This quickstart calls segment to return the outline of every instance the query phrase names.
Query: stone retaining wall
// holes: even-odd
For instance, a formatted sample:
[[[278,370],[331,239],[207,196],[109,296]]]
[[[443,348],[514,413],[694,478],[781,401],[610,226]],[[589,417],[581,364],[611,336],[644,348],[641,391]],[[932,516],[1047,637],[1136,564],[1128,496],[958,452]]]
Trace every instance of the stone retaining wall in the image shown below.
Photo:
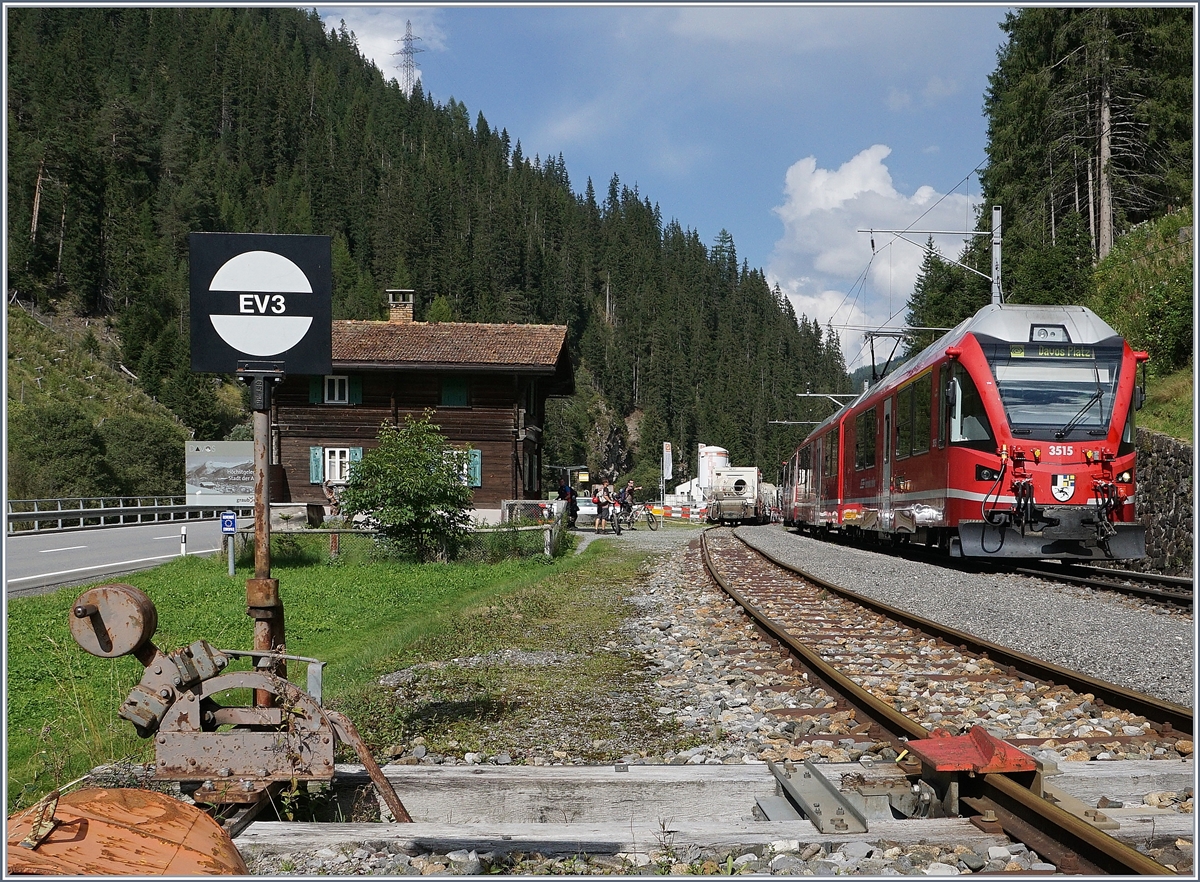
[[[1143,560],[1124,565],[1133,570],[1187,576],[1192,575],[1193,559],[1193,448],[1190,444],[1140,427],[1137,431],[1137,516],[1146,527],[1147,556]]]

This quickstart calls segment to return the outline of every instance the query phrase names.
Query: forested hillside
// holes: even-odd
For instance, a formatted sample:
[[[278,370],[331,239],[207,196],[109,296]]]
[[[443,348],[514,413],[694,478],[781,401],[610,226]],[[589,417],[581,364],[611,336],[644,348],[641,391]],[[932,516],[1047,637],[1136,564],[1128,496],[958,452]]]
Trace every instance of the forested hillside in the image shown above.
[[[844,389],[847,383],[837,338],[793,311],[760,271],[739,263],[731,236],[706,244],[682,221],[664,221],[652,200],[613,177],[598,194],[589,179],[576,191],[562,156],[526,157],[518,140],[451,98],[442,103],[418,91],[409,97],[362,57],[345,29],[329,33],[315,13],[288,9],[102,8],[9,8],[8,198],[9,296],[44,311],[92,317],[108,323],[119,336],[119,358],[138,378],[138,384],[202,438],[220,438],[232,428],[210,379],[190,374],[187,334],[187,233],[201,231],[328,234],[333,240],[334,318],[383,318],[386,287],[415,288],[418,320],[431,308],[442,318],[567,324],[581,382],[577,399],[557,406],[547,428],[548,460],[628,470],[644,450],[639,475],[654,470],[663,440],[677,445],[676,468],[693,475],[696,442],[721,444],[737,463],[759,463],[769,475],[798,439],[794,430],[768,426],[768,420],[802,417],[794,391]]]
[[[1014,302],[1090,305],[1136,347],[1151,352],[1150,370],[1161,377],[1190,367],[1193,344],[1193,29],[1191,8],[1099,7],[1087,9],[1029,8],[1008,15],[1002,27],[1006,37],[983,104],[990,125],[986,168],[980,173],[985,209],[977,229],[991,230],[991,205],[1001,205],[1003,213],[1002,275],[1005,298]],[[989,281],[963,271],[932,251],[927,256],[909,306],[909,323],[915,326],[956,325],[990,300]],[[990,276],[990,241],[978,236],[957,259]],[[914,351],[930,341],[930,335],[918,335],[910,345]]]

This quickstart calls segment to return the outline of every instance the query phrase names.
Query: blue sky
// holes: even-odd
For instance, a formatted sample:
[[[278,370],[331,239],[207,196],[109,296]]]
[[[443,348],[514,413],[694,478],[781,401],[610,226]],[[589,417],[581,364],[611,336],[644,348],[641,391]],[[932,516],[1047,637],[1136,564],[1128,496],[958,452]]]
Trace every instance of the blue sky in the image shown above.
[[[985,5],[883,6],[398,6],[376,5],[315,7],[329,28],[345,21],[362,51],[389,79],[400,77],[395,53],[411,19],[423,89],[443,104],[452,97],[518,141],[527,156],[562,154],[575,192],[582,192],[589,176],[601,197],[614,173],[711,246],[722,228],[731,232],[740,258],[761,269],[790,296],[798,313],[838,328],[848,359],[855,363],[863,347],[861,327],[899,324],[923,255],[920,248],[884,234],[859,234],[858,229],[964,230],[973,227],[980,186],[973,170],[985,160],[983,97],[1003,39],[999,26],[1010,7]],[[944,255],[957,257],[962,237],[934,237]]]

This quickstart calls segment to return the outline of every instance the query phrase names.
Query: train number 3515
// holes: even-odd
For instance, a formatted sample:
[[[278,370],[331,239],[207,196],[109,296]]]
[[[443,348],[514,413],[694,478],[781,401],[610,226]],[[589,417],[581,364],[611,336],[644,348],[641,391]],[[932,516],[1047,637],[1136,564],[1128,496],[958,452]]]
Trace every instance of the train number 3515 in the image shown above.
[[[1069,456],[1073,455],[1074,451],[1073,445],[1049,445],[1048,451],[1051,456]]]

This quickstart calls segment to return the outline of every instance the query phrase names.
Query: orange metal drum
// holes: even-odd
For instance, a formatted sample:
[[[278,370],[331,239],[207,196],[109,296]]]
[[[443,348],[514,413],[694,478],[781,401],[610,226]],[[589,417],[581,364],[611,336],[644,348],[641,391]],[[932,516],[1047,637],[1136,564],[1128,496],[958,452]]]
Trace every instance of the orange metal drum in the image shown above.
[[[149,790],[92,788],[78,790],[57,798],[54,793],[34,807],[7,819],[7,873],[41,875],[248,875],[247,867],[229,836],[213,818],[199,809],[161,793]]]

